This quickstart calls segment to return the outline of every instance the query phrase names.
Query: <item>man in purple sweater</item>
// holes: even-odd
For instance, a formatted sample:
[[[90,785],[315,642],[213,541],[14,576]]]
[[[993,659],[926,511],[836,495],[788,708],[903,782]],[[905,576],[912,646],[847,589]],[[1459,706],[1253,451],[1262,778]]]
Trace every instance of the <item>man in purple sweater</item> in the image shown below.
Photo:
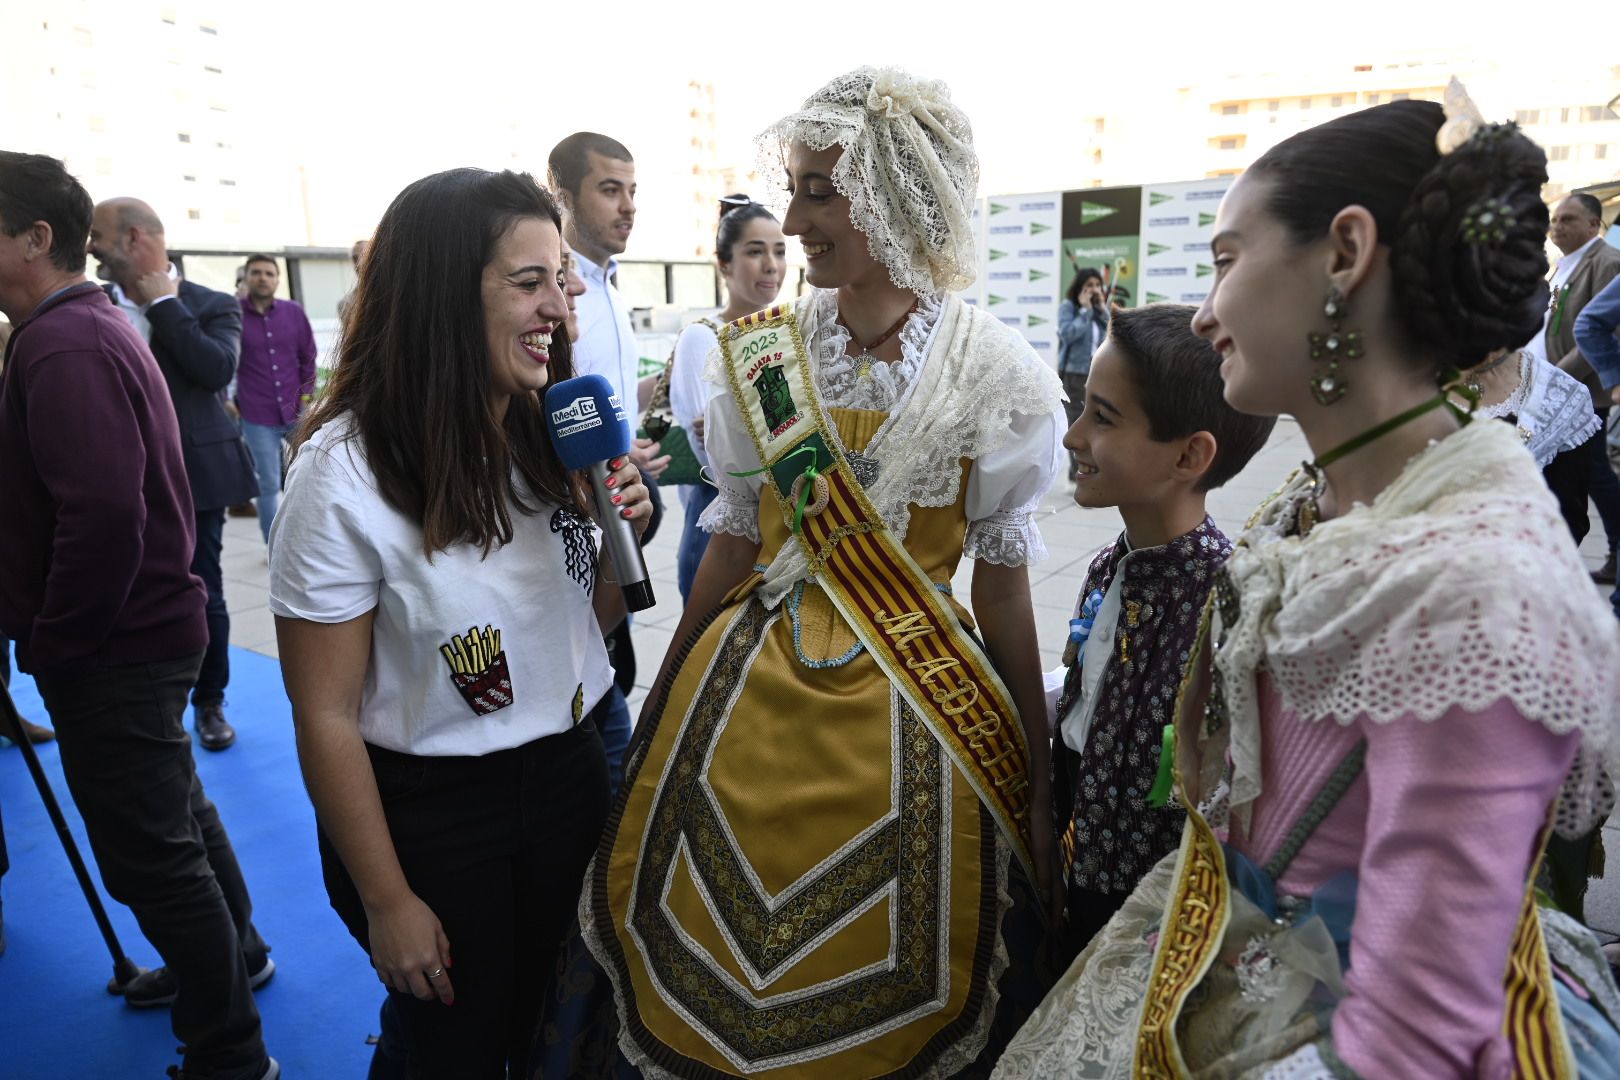
[[[0,633],[15,640],[19,668],[32,674],[58,733],[62,764],[109,894],[129,907],[167,965],[174,1033],[184,1045],[184,1077],[273,1080],[281,1070],[266,1052],[251,989],[274,969],[250,920],[251,902],[226,832],[196,773],[183,713],[208,640],[203,583],[191,571],[195,522],[173,404],[153,355],[101,289],[84,277],[92,204],[83,187],[55,159],[0,151],[0,310],[15,326],[0,376],[0,499],[6,522],[0,533]]]

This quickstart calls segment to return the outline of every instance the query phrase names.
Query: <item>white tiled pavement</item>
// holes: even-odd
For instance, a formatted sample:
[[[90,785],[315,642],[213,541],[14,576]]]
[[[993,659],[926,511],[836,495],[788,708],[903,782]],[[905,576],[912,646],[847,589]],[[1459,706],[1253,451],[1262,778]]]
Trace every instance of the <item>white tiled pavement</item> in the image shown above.
[[[1082,509],[1073,503],[1068,483],[1060,482],[1043,500],[1038,520],[1050,556],[1030,571],[1044,670],[1058,666],[1069,617],[1084,571],[1095,551],[1114,538],[1120,527],[1115,512]],[[273,657],[277,655],[273,618],[267,607],[267,562],[256,518],[228,518],[223,563],[233,644]],[[670,643],[680,615],[674,556],[682,519],[678,498],[669,498],[670,514],[645,555],[660,603],[636,618],[634,634],[640,684],[631,705],[635,710]],[[1234,535],[1257,504],[1277,486],[1305,455],[1304,443],[1296,424],[1280,421],[1270,441],[1239,476],[1209,497],[1210,511],[1222,529]],[[1593,885],[1587,912],[1589,923],[1610,937],[1620,936],[1620,821],[1617,817],[1605,829],[1611,855],[1609,876]],[[1595,529],[1581,549],[1589,564],[1595,568],[1602,560],[1595,508],[1591,516]],[[968,604],[971,567],[964,564],[955,581],[956,596]]]

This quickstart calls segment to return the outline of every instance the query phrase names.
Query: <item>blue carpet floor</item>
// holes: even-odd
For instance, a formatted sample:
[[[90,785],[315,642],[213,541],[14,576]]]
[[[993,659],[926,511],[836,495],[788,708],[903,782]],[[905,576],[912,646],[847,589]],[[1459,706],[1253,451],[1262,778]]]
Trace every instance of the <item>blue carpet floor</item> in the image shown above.
[[[228,715],[239,736],[235,747],[220,753],[194,751],[205,788],[220,810],[254,899],[254,921],[272,947],[278,973],[256,994],[267,1044],[290,1080],[365,1077],[383,991],[360,949],[328,906],[319,868],[312,811],[297,766],[290,712],[276,660],[233,647]],[[9,949],[0,959],[0,1080],[159,1080],[168,1065],[179,1061],[167,1009],[135,1010],[104,991],[112,964],[18,749],[0,748],[0,802],[12,866],[0,883]],[[41,759],[99,889],[99,877],[52,743],[38,747]],[[126,953],[145,967],[160,963],[129,911],[102,896]],[[49,722],[31,679],[13,677],[12,694],[24,717]]]

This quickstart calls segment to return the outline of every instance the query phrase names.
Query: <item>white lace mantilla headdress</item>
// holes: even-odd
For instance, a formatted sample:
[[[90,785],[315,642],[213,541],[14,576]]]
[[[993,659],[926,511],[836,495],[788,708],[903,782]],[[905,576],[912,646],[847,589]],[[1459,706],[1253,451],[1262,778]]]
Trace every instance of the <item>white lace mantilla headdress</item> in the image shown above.
[[[900,69],[863,67],[837,78],[810,96],[799,110],[776,122],[758,138],[767,170],[779,170],[787,145],[797,141],[818,152],[837,144],[844,151],[831,175],[835,188],[851,200],[851,221],[869,240],[871,254],[887,268],[895,285],[920,293],[965,288],[976,275],[976,256],[971,213],[980,171],[968,119],[951,101],[948,87],[942,81],[917,79]]]

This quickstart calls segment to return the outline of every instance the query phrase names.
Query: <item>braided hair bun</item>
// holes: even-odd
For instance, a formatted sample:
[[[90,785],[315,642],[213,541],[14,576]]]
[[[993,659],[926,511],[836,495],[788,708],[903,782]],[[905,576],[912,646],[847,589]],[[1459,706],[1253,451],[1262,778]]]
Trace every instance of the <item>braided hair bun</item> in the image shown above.
[[[1511,124],[1485,126],[1453,152],[1444,156],[1422,177],[1400,219],[1392,244],[1392,263],[1398,312],[1415,340],[1461,367],[1472,366],[1499,348],[1523,346],[1541,327],[1548,300],[1545,245],[1549,217],[1539,192],[1547,177],[1545,153]]]
[[[1546,178],[1544,153],[1513,125],[1486,125],[1449,155],[1442,156],[1435,142],[1446,116],[1437,103],[1406,100],[1359,111],[1299,133],[1272,148],[1251,168],[1275,179],[1268,206],[1300,243],[1320,239],[1342,208],[1361,205],[1374,217],[1380,241],[1389,245],[1398,318],[1415,346],[1448,366],[1472,367],[1498,348],[1524,345],[1540,327],[1547,300],[1544,242],[1549,217],[1539,191]]]

